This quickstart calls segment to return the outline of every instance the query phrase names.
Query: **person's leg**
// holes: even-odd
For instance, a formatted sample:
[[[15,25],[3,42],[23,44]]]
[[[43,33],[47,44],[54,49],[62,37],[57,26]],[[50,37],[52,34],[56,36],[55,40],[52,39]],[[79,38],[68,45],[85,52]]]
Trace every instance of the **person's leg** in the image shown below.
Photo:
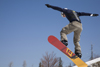
[[[76,27],[72,25],[74,24],[70,23],[63,28],[62,29],[60,33],[61,37],[61,42],[67,46],[68,44],[68,40],[66,35],[76,30],[75,28]]]
[[[74,32],[74,41],[75,49],[75,53],[81,53],[81,49],[80,44],[79,45],[81,31],[79,33],[79,30],[78,30]]]
[[[74,38],[73,42],[74,40],[75,50],[75,54],[79,56],[77,57],[80,57],[80,59],[82,55],[81,52],[81,48],[79,43],[80,39],[80,37],[82,29],[82,24],[80,23],[75,23],[78,25],[77,30],[74,31]]]

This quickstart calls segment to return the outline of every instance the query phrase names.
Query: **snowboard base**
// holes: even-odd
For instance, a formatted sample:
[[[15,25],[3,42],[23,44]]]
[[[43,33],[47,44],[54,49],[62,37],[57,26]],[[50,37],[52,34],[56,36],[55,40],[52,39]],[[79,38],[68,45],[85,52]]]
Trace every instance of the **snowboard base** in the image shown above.
[[[52,35],[51,34],[48,38],[49,43],[50,43],[62,52],[70,59],[79,67],[87,67],[88,65],[83,61],[75,54],[67,47],[60,41],[54,36]]]

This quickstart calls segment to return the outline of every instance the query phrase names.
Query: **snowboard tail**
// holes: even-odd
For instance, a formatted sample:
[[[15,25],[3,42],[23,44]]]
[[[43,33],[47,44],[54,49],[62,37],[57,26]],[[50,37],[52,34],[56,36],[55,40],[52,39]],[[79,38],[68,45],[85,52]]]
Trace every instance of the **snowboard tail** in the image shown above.
[[[83,61],[74,53],[67,47],[60,41],[54,36],[52,35],[51,34],[48,38],[49,43],[50,43],[62,52],[70,59],[79,67],[87,67],[88,65]]]

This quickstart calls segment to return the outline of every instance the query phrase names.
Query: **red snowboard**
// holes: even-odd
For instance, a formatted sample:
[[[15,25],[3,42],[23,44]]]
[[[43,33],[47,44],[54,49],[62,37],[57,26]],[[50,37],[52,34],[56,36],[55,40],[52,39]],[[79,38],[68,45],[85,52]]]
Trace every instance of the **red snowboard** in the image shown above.
[[[54,46],[61,51],[66,55],[79,67],[87,67],[88,65],[77,56],[67,47],[60,41],[54,36],[52,35],[48,37],[48,39],[49,43],[50,43]]]
[[[61,51],[69,57],[75,59],[73,58],[77,58],[77,56],[67,47],[60,41],[54,36],[52,36],[52,35],[48,37],[48,39],[49,43],[50,43]]]

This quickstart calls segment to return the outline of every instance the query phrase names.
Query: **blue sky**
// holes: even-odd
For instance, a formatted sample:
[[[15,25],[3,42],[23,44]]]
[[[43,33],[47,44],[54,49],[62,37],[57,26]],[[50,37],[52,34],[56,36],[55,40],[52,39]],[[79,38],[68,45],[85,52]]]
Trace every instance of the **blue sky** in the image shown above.
[[[100,4],[100,0],[60,0],[0,0],[0,67],[8,67],[9,63],[12,62],[13,62],[13,67],[22,67],[24,60],[26,61],[27,67],[32,67],[33,64],[33,67],[38,67],[40,62],[40,60],[45,53],[45,52],[49,52],[50,54],[53,50],[55,54],[56,52],[56,56],[61,58],[63,62],[63,66],[66,67],[64,66],[70,65],[68,64],[73,62],[61,52],[49,43],[47,39],[49,35],[53,35],[60,39],[60,33],[61,29],[69,23],[69,22],[66,18],[62,18],[59,11],[54,10],[45,6],[45,4],[49,4],[60,7],[65,8],[65,7],[76,11],[82,12],[95,13],[100,14],[100,7],[99,9]],[[81,34],[81,38],[80,45],[81,43],[82,53],[83,55],[82,60],[87,61],[90,57],[91,48],[91,44],[93,44],[93,47],[94,55],[100,55],[100,29],[100,16],[96,17],[84,16],[82,17],[80,17],[82,22],[83,28],[83,30]],[[72,33],[67,36],[68,38],[69,43],[68,47],[74,52],[73,35],[73,33]]]

